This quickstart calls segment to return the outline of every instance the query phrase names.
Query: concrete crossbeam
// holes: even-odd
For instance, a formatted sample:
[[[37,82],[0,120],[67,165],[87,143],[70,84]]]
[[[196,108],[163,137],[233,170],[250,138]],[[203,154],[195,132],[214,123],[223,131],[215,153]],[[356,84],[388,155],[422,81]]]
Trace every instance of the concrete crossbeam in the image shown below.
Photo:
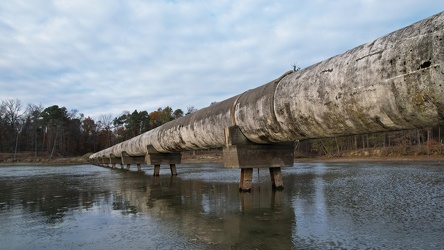
[[[273,188],[280,189],[284,188],[280,169],[283,167],[289,167],[293,166],[294,154],[294,143],[266,144],[259,144],[251,142],[243,135],[238,126],[232,126],[225,129],[225,133],[226,145],[223,149],[223,161],[226,168],[241,168],[240,187],[240,191],[251,191],[253,168],[269,168]]]

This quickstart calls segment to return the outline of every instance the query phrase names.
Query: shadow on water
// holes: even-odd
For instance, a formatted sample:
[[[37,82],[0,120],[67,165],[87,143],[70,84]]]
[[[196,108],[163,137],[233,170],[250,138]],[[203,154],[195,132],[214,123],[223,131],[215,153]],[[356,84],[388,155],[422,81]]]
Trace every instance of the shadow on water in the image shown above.
[[[116,248],[164,249],[181,248],[205,249],[278,249],[323,248],[444,248],[441,238],[444,227],[444,172],[441,164],[387,164],[373,163],[369,164],[337,163],[326,164],[304,163],[282,170],[285,188],[282,192],[272,190],[267,169],[254,172],[253,188],[251,193],[238,193],[239,170],[225,169],[219,164],[183,165],[178,167],[179,176],[169,176],[169,169],[161,169],[161,176],[153,177],[153,167],[144,166],[141,172],[96,167],[87,165],[70,167],[0,167],[0,241],[6,249],[61,248],[84,248],[104,249],[111,245]]]

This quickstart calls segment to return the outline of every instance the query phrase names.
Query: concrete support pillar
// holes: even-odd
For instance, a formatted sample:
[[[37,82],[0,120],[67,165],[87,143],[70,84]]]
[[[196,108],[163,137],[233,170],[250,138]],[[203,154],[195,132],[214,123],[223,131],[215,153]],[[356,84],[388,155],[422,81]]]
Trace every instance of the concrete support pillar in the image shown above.
[[[141,164],[137,164],[137,171],[141,171]]]
[[[160,165],[154,165],[154,171],[153,176],[159,176],[160,174]]]
[[[170,167],[171,175],[177,175],[176,164],[170,164]]]
[[[241,169],[240,180],[239,191],[245,192],[249,192],[251,191],[253,175],[253,168],[243,168]]]
[[[129,171],[130,171],[130,165],[133,164],[137,164],[137,170],[141,172],[141,168],[140,164],[144,163],[144,157],[142,156],[132,156],[128,155],[124,150],[122,153],[121,151],[121,155],[119,158],[121,164],[121,168],[123,169],[123,165],[126,165],[126,170]]]
[[[226,145],[223,149],[223,154],[224,166],[227,168],[241,168],[240,191],[247,191],[251,190],[252,174],[254,168],[269,168],[273,188],[283,189],[283,183],[280,168],[293,166],[294,154],[294,145],[292,142],[288,143],[272,144],[259,144],[249,141],[242,133],[238,126],[233,126],[225,129],[225,133]]]
[[[103,157],[102,160],[102,166],[105,167],[109,167],[109,162],[110,162],[109,158]]]
[[[270,172],[270,175],[273,189],[275,189],[279,190],[283,189],[283,182],[281,172],[281,168],[279,167],[272,167],[274,168],[269,168]]]
[[[123,171],[124,167],[124,164],[122,163],[120,163],[120,167]]]
[[[111,168],[115,169],[116,168],[116,164],[121,162],[120,157],[115,157],[114,155],[110,155],[108,158],[108,161],[111,167]]]
[[[180,164],[181,162],[181,153],[160,153],[157,151],[155,149],[152,145],[148,145],[147,148],[147,153],[145,156],[145,163],[149,165],[154,165],[154,176],[158,176],[160,172],[160,165],[163,164],[169,164],[170,166],[171,174],[173,175],[177,175],[176,164]]]

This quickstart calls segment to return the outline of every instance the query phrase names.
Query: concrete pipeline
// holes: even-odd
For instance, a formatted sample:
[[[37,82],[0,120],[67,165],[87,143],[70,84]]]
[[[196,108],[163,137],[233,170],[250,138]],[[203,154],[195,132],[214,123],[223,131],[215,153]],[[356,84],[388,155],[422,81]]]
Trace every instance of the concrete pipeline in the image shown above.
[[[316,64],[295,72],[289,71],[276,80],[170,122],[131,139],[91,155],[91,159],[115,156],[121,156],[123,151],[130,156],[145,156],[150,149],[160,153],[168,153],[199,149],[218,148],[227,146],[226,128],[236,126],[249,144],[262,145],[294,141],[312,138],[319,138],[436,126],[444,124],[444,11],[428,18]]]

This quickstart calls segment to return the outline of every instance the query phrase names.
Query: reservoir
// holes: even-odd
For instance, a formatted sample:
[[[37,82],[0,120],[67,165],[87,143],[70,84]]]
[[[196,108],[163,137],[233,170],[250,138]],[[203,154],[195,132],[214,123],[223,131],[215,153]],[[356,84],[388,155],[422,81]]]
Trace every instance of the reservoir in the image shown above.
[[[282,168],[284,191],[272,191],[268,169],[254,170],[253,188],[250,193],[239,193],[239,170],[223,168],[223,164],[183,164],[177,166],[178,176],[171,176],[169,167],[162,166],[159,176],[153,177],[153,166],[143,166],[139,173],[134,167],[129,171],[88,165],[68,166],[0,166],[0,249],[7,249],[444,249],[444,162],[348,162],[344,163],[296,163],[290,168]]]

